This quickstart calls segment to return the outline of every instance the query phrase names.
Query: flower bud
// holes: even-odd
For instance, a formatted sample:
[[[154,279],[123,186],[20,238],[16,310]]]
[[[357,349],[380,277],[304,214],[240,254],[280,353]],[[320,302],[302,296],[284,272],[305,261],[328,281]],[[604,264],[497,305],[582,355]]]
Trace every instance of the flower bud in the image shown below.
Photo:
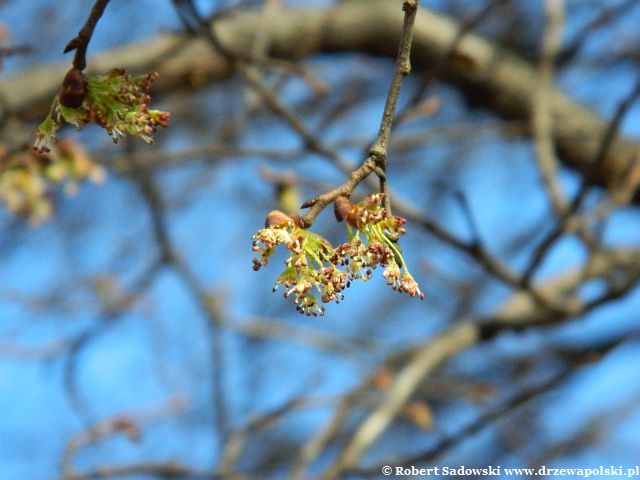
[[[267,216],[265,222],[265,228],[268,228],[272,226],[276,226],[285,224],[289,222],[294,222],[289,216],[282,212],[278,210],[272,210]]]
[[[80,70],[74,68],[66,72],[59,95],[59,101],[61,105],[70,108],[77,108],[81,106],[86,96],[86,80],[83,74]]]
[[[302,217],[297,213],[291,213],[289,216],[290,219],[293,220],[294,223],[296,227],[303,228],[303,226]]]
[[[340,195],[342,196],[338,196],[334,202],[334,211],[336,219],[339,223],[346,219],[353,210],[353,206],[347,197]]]

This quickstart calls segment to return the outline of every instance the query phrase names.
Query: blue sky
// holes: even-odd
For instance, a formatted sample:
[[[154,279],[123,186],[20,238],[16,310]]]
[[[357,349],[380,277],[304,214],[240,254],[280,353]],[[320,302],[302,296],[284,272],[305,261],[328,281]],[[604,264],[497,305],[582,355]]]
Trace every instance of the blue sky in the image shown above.
[[[235,426],[300,394],[331,396],[345,392],[387,355],[443,330],[458,303],[447,276],[479,286],[472,311],[490,313],[509,294],[506,288],[456,252],[410,225],[402,246],[428,297],[424,302],[401,298],[378,281],[352,287],[342,305],[330,305],[324,317],[311,320],[299,316],[280,295],[270,293],[278,265],[252,272],[250,238],[275,203],[271,186],[260,180],[257,168],[293,169],[301,176],[335,184],[344,177],[316,155],[302,154],[298,161],[277,165],[260,158],[222,160],[213,168],[206,157],[156,174],[166,206],[170,237],[203,286],[220,297],[228,317],[236,322],[259,317],[328,334],[360,350],[356,357],[325,352],[292,342],[250,339],[230,329],[217,334],[225,349],[224,365],[212,359],[212,340],[207,322],[182,278],[169,268],[161,268],[130,312],[110,318],[100,313],[98,284],[127,288],[149,266],[155,255],[150,216],[135,184],[112,174],[104,186],[84,185],[75,198],[58,197],[56,218],[35,230],[11,218],[4,209],[0,215],[0,480],[51,479],[57,476],[64,446],[73,435],[89,425],[122,413],[139,419],[144,433],[135,445],[116,435],[80,452],[75,464],[83,470],[108,461],[118,464],[174,458],[204,470],[219,460],[213,423],[211,377],[218,367],[223,374],[230,425]],[[536,227],[548,214],[547,199],[539,186],[530,141],[503,141],[491,134],[457,143],[444,141],[408,155],[401,168],[391,165],[392,187],[461,236],[469,235],[467,222],[451,192],[460,187],[468,198],[487,246],[515,267],[523,265],[532,243],[513,256],[504,252],[520,232]],[[596,363],[585,365],[533,407],[526,425],[548,449],[595,427],[602,436],[585,447],[553,457],[558,466],[633,465],[640,451],[639,361],[636,341],[628,340]],[[532,357],[540,360],[526,379],[540,379],[559,368],[552,349],[597,344],[603,338],[639,330],[640,294],[637,288],[625,299],[555,328],[506,335],[462,354],[439,375],[460,379],[483,378],[493,387],[509,391],[511,367]],[[62,13],[56,1],[13,1],[0,6],[0,21],[9,26],[16,42],[34,44],[34,54],[6,61],[0,80],[32,63],[61,61],[63,46],[84,21],[88,2],[68,1]],[[361,107],[326,131],[326,142],[342,141],[355,131],[362,139],[374,136],[391,66],[387,60],[317,57],[308,64],[330,86],[334,100],[342,94],[344,72],[354,73],[372,90]],[[97,30],[91,52],[179,27],[169,1],[141,0],[135,3],[113,0]],[[558,79],[560,87],[607,117],[631,88],[635,73],[629,68],[589,71],[577,66]],[[502,464],[525,465],[525,454],[498,448],[504,442],[505,425],[496,421],[441,461],[482,463],[489,453]],[[497,122],[490,114],[466,111],[457,92],[439,83],[433,89],[445,106],[438,115],[410,128],[436,128],[441,125]],[[298,149],[298,139],[268,115],[260,117],[240,133],[240,145],[272,149]],[[243,94],[233,81],[199,91],[197,109],[218,126],[226,123],[228,112],[241,105]],[[321,406],[302,411],[273,429],[269,442],[287,439],[302,443],[322,425],[331,410]],[[628,246],[640,243],[638,208],[616,213],[605,234],[610,245]],[[84,410],[76,411],[64,383],[70,357],[64,347],[43,356],[41,349],[64,344],[93,329],[99,331],[76,356],[75,386]],[[178,114],[155,148],[139,144],[135,148],[181,149],[207,139]],[[541,268],[540,280],[584,262],[584,251],[572,240],[559,243]],[[458,400],[439,406],[439,432],[454,432],[473,418],[479,405]],[[398,427],[411,441],[400,445],[396,436],[376,444],[364,459],[373,463],[406,447],[420,450],[432,441],[409,427]],[[603,33],[588,50],[608,47],[637,24],[639,9],[617,31]],[[95,127],[78,135],[90,147],[123,151]],[[313,96],[301,82],[288,82],[284,97],[295,106]],[[334,242],[345,234],[326,211],[315,226]],[[626,134],[640,134],[639,110],[635,107],[622,125]],[[577,188],[577,175],[563,170],[561,180],[569,192]],[[177,94],[157,99],[161,108],[187,101]],[[240,465],[257,464],[266,449],[257,442],[253,456]],[[356,164],[360,150],[344,148],[343,153]],[[515,415],[503,421],[517,431],[519,418]],[[42,309],[22,298],[40,298]],[[417,87],[416,79],[408,80],[407,91]],[[406,167],[425,174],[408,175]],[[303,197],[319,193],[305,188]]]

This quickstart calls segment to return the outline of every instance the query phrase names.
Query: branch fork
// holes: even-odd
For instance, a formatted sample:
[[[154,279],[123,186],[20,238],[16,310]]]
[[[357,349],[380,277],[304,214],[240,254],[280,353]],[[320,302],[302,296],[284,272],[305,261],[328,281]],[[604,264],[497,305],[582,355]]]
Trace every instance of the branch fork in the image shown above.
[[[387,182],[388,145],[399,93],[405,77],[411,72],[410,53],[413,35],[413,28],[418,8],[419,0],[405,0],[402,5],[402,9],[405,15],[393,78],[389,90],[377,136],[369,151],[369,155],[359,168],[352,172],[349,179],[339,187],[331,191],[317,196],[303,203],[302,208],[313,207],[302,219],[302,225],[306,228],[312,225],[317,215],[329,204],[341,196],[348,198],[359,184],[373,172],[378,176],[380,183],[380,191],[383,195],[385,208],[387,215],[391,215],[391,205]]]

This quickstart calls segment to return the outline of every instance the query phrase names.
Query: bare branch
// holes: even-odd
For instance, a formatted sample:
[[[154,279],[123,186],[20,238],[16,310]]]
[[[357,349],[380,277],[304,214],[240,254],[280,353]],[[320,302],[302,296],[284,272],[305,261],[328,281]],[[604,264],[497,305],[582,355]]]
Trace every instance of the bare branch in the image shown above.
[[[279,57],[300,59],[320,52],[353,51],[396,57],[397,51],[387,46],[396,42],[388,38],[401,30],[401,20],[394,13],[392,2],[376,2],[376,8],[370,8],[367,2],[343,2],[335,9],[300,10],[284,8],[276,20],[266,27],[271,41],[271,52],[277,52]],[[489,109],[506,119],[530,121],[539,74],[523,59],[506,52],[498,46],[469,32],[459,41],[456,54],[468,61],[447,63],[442,72],[442,78],[460,89],[472,103]],[[615,185],[627,179],[630,165],[637,165],[637,147],[635,143],[615,135],[602,162],[594,162],[608,124],[589,110],[577,104],[564,94],[554,89],[550,96],[554,114],[553,139],[560,159],[593,182],[602,185]],[[97,66],[117,64],[131,70],[151,69],[161,71],[163,75],[156,84],[157,92],[171,91],[189,84],[189,72],[197,71],[210,81],[226,78],[234,71],[224,56],[205,55],[206,45],[165,34],[140,44],[133,44],[100,56],[91,61]],[[38,66],[6,78],[0,86],[0,95],[6,99],[9,113],[40,116],[47,107],[46,102],[60,85],[55,78],[64,75],[65,67]],[[414,34],[417,40],[412,52],[414,70],[422,70],[444,55],[460,31],[460,26],[452,20],[422,8],[414,27]],[[246,10],[237,15],[221,18],[216,23],[216,29],[227,45],[234,45],[234,51],[249,51],[262,14]],[[301,43],[298,36],[300,31],[305,31],[306,41]],[[633,195],[637,189],[636,185],[628,187]]]
[[[540,75],[533,106],[532,118],[534,142],[543,182],[545,186],[554,211],[557,216],[562,216],[566,207],[566,199],[557,177],[557,165],[555,149],[552,136],[552,129],[553,125],[552,118],[550,93],[553,85],[553,67],[554,61],[561,44],[564,20],[564,9],[563,0],[545,0],[545,7],[547,18],[547,25],[542,40],[542,53],[539,66]]]
[[[395,68],[385,105],[377,137],[368,152],[382,172],[379,176],[380,184],[380,190],[384,195],[384,203],[387,215],[391,215],[391,205],[386,178],[388,155],[388,147],[394,115],[398,98],[404,79],[411,71],[410,55],[413,36],[413,29],[419,4],[419,0],[407,0],[403,2],[404,19]]]
[[[349,442],[338,458],[323,474],[320,478],[324,480],[331,480],[336,478],[345,470],[356,466],[360,458],[365,451],[380,435],[400,412],[413,392],[428,373],[432,371],[442,362],[456,353],[475,343],[478,339],[478,331],[474,326],[462,323],[424,345],[414,357],[407,364],[396,377],[385,398],[359,426]]]
[[[103,14],[110,0],[96,0],[88,18],[76,37],[71,40],[64,49],[64,53],[67,53],[75,49],[76,51],[73,61],[73,68],[82,71],[86,66],[86,55],[87,49],[92,37],[94,30]]]

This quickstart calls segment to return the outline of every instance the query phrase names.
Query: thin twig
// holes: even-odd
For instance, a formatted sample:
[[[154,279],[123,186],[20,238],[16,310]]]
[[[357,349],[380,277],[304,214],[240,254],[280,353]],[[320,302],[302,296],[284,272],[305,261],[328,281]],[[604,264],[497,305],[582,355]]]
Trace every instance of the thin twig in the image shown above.
[[[400,90],[404,79],[411,72],[410,53],[413,35],[413,28],[420,0],[407,0],[403,2],[404,20],[394,73],[387,97],[377,137],[369,150],[369,155],[358,169],[351,172],[348,180],[335,189],[317,196],[303,204],[303,208],[312,207],[310,211],[302,218],[302,225],[306,228],[310,227],[319,213],[339,196],[349,197],[358,185],[373,172],[379,176],[380,190],[384,195],[385,208],[388,215],[391,215],[391,205],[386,173],[388,157],[388,148],[394,115]]]
[[[82,71],[86,66],[86,55],[87,49],[92,37],[95,28],[110,0],[96,0],[96,1],[85,24],[79,32],[77,36],[70,41],[65,48],[64,53],[67,53],[73,50],[76,50],[73,62],[73,68]]]
[[[160,250],[160,257],[167,264],[173,267],[194,297],[201,311],[207,320],[207,325],[211,341],[212,389],[212,394],[215,428],[219,440],[217,446],[220,454],[223,448],[228,431],[228,418],[223,373],[224,375],[225,361],[224,340],[220,332],[221,314],[216,299],[207,293],[189,267],[179,254],[169,236],[165,218],[164,205],[158,188],[150,172],[140,168],[136,179],[150,210],[155,238]]]
[[[241,455],[245,452],[245,447],[250,435],[272,427],[294,411],[316,407],[321,407],[336,401],[335,397],[324,397],[296,396],[287,401],[275,408],[267,411],[256,416],[251,419],[243,426],[235,430],[230,436],[223,453],[217,473],[221,476],[228,475],[235,470],[236,463],[241,459]]]
[[[565,66],[576,58],[587,43],[591,34],[599,31],[598,29],[606,26],[614,20],[618,20],[621,16],[626,15],[637,6],[637,0],[628,0],[618,5],[607,6],[603,5],[602,10],[596,17],[584,25],[563,48],[559,53],[557,57],[556,64],[561,67]],[[611,58],[616,57],[608,50],[607,55]]]
[[[369,155],[381,170],[383,174],[378,174],[380,182],[380,190],[384,195],[384,202],[387,214],[391,216],[391,206],[386,177],[388,158],[388,146],[398,98],[404,79],[411,72],[410,55],[413,33],[413,28],[420,0],[404,0],[402,8],[405,13],[400,43],[397,56],[395,68],[385,105],[377,137],[369,151]]]
[[[205,21],[199,15],[191,0],[174,0],[173,2],[182,20],[188,28],[196,30],[201,36],[207,40],[216,53],[220,54],[228,61],[243,75],[249,86],[259,94],[267,107],[287,123],[300,137],[308,150],[328,158],[336,165],[344,166],[349,163],[335,152],[325,147],[297,115],[291,110],[270,90],[264,86],[256,69],[251,67],[259,64],[256,59],[248,57],[244,52],[236,53],[225,46],[217,36],[214,29],[209,27]],[[349,190],[340,190],[325,202],[324,199],[330,197],[326,193],[322,199],[316,199],[311,205],[319,204],[317,208],[308,213],[302,220],[303,226],[310,227],[319,212],[339,195],[349,195],[357,185],[376,168],[372,161],[365,161],[354,178],[345,188]]]
[[[176,396],[161,404],[148,406],[143,410],[136,412],[128,412],[115,415],[105,420],[98,422],[85,430],[73,435],[64,448],[61,464],[62,475],[64,480],[76,480],[80,478],[103,478],[98,476],[96,472],[111,470],[107,467],[97,470],[92,474],[78,474],[74,467],[74,460],[80,451],[105,439],[120,434],[125,435],[130,441],[135,442],[141,440],[143,433],[142,428],[144,424],[160,421],[175,414],[184,412],[188,404],[184,397]],[[105,478],[110,475],[104,474]]]
[[[324,480],[332,480],[340,476],[342,472],[356,466],[360,458],[368,448],[386,429],[406,404],[410,397],[428,373],[432,372],[441,362],[478,341],[478,330],[475,325],[463,323],[452,328],[447,332],[426,343],[397,375],[383,400],[365,419],[356,430],[349,442],[338,457],[320,478]]]
[[[446,52],[439,57],[436,64],[425,73],[422,78],[422,82],[410,100],[403,109],[396,114],[396,125],[400,124],[407,120],[412,113],[416,105],[422,100],[433,81],[443,73],[447,64],[455,59],[458,47],[467,34],[473,30],[493,12],[494,8],[503,7],[512,0],[492,0],[483,7],[479,12],[468,19],[460,23],[459,27],[455,36]]]
[[[130,287],[127,292],[123,292],[109,303],[101,305],[99,315],[100,319],[99,323],[93,325],[69,342],[66,352],[66,356],[63,368],[63,386],[69,401],[74,410],[81,418],[84,423],[89,423],[91,412],[81,396],[78,383],[78,362],[84,350],[103,334],[116,325],[126,310],[132,306],[141,296],[155,278],[162,264],[155,259],[145,269]]]
[[[114,478],[118,479],[126,477],[137,477],[142,476],[147,477],[151,476],[155,478],[163,479],[184,480],[210,480],[220,478],[210,473],[202,472],[197,472],[190,468],[178,462],[172,461],[167,462],[151,463],[140,463],[123,466],[103,467],[87,472],[65,476],[60,480],[93,480]],[[248,477],[234,476],[228,476],[227,479],[239,479]]]
[[[298,455],[292,466],[287,478],[290,480],[302,480],[307,478],[306,471],[309,467],[322,453],[326,447],[331,441],[342,429],[347,422],[354,408],[361,403],[362,398],[369,389],[373,381],[372,376],[369,376],[355,388],[343,396],[336,407],[333,415],[325,425],[308,441],[302,446]]]
[[[11,45],[7,46],[0,46],[0,59],[11,56],[29,54],[32,50],[31,46],[26,45]]]
[[[559,217],[563,215],[567,202],[557,176],[558,165],[553,138],[552,117],[552,98],[553,64],[560,47],[562,38],[564,21],[564,9],[563,0],[545,0],[547,23],[542,39],[542,52],[539,67],[540,74],[536,94],[536,99],[533,103],[532,122],[534,142],[538,162],[543,182],[555,213]]]
[[[580,211],[592,185],[591,181],[583,176],[579,190],[552,230],[535,249],[528,266],[525,270],[523,276],[524,283],[528,285],[531,279],[555,242],[567,233],[578,232],[587,244],[591,243],[585,227],[587,215],[580,215]],[[597,171],[605,160],[616,137],[622,122],[631,107],[640,95],[640,75],[630,92],[619,104],[617,109],[604,134],[594,159],[594,171]],[[634,188],[628,188],[629,192],[633,192]],[[592,245],[592,250],[596,247]]]
[[[405,466],[426,464],[432,464],[444,454],[459,445],[490,424],[513,413],[531,402],[539,399],[561,385],[576,373],[577,367],[593,362],[595,352],[601,356],[617,347],[627,339],[626,335],[621,338],[617,338],[596,349],[587,348],[583,351],[567,352],[566,356],[573,362],[569,365],[540,381],[524,384],[521,389],[507,395],[505,399],[488,408],[465,426],[456,432],[442,437],[439,441],[424,451],[403,459],[387,459],[383,463],[369,468],[355,470],[353,473],[366,476],[379,474],[383,465]]]

